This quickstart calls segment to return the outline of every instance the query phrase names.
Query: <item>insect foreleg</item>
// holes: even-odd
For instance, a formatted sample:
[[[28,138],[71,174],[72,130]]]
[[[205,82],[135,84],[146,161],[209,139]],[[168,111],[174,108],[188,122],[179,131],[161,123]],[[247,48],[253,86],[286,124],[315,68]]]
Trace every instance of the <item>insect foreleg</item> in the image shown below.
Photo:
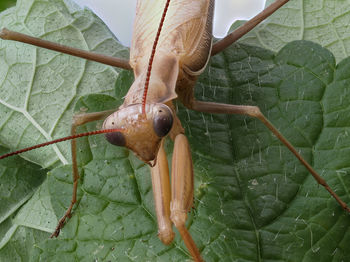
[[[175,137],[172,161],[172,184],[171,182],[172,190],[172,196],[170,209],[171,211],[171,219],[178,230],[187,248],[190,252],[195,261],[203,261],[200,255],[200,253],[195,243],[187,229],[185,224],[187,219],[187,214],[193,206],[194,183],[193,164],[189,145],[186,136],[182,134],[180,134]]]
[[[259,119],[266,127],[270,129],[277,138],[290,150],[307,169],[312,175],[319,184],[320,184],[331,194],[344,210],[350,212],[350,209],[345,202],[343,202],[340,198],[330,187],[326,182],[312,167],[298,152],[294,147],[277,129],[273,124],[269,122],[267,118],[261,113],[260,109],[256,106],[237,105],[223,104],[218,103],[197,101],[193,100],[191,105],[189,107],[194,110],[202,112],[218,114],[234,114],[247,115]]]
[[[170,212],[171,190],[170,185],[169,174],[168,161],[163,146],[163,140],[159,149],[157,157],[157,162],[155,166],[151,168],[152,183],[156,214],[157,214],[158,232],[158,237],[164,244],[169,245],[172,241],[174,237],[174,233],[172,229],[172,223],[170,219]]]
[[[70,218],[72,210],[76,202],[77,189],[79,178],[79,174],[77,161],[76,150],[76,139],[72,139],[71,142],[72,166],[73,186],[73,190],[72,197],[70,205],[63,216],[59,221],[54,232],[52,233],[50,237],[56,237],[59,235],[60,231],[63,227],[67,219]],[[109,110],[105,111],[92,113],[88,113],[76,115],[73,118],[73,122],[71,128],[71,134],[72,136],[76,135],[76,131],[77,127],[86,123],[103,119],[110,114],[116,110]]]

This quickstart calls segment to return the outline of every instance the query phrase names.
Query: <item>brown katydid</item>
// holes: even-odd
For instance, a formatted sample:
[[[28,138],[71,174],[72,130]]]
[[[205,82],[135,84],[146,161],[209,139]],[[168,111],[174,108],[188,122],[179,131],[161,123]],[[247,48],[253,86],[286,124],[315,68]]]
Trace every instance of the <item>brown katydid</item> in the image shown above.
[[[256,110],[258,109],[254,107],[236,106],[238,107],[228,105],[224,106],[222,105],[218,106],[217,104],[211,103],[198,103],[193,101],[191,96],[181,89],[181,85],[178,90],[177,94],[184,104],[189,107],[200,111],[214,113],[233,113],[246,114],[251,115],[257,117],[261,120],[266,124],[268,124],[267,120],[261,115],[259,111]],[[158,60],[156,60],[153,65],[154,65],[155,70],[154,71],[150,71],[152,76],[156,77],[158,75],[157,74],[161,75],[164,73],[154,73],[158,71],[156,66],[162,67],[158,70],[162,72],[161,69],[163,69],[162,61]],[[188,203],[186,203],[185,208],[181,208],[186,211],[185,213],[181,213],[180,216],[184,216],[187,212],[190,207],[190,203],[192,200],[192,196],[190,195],[194,193],[190,191],[186,191],[187,195],[189,195],[186,199]],[[151,90],[150,96],[152,97],[146,99],[153,101],[153,100],[163,102],[165,102],[159,98],[157,98],[158,94],[153,94]],[[158,53],[156,51],[155,59],[160,59],[164,58],[166,62],[167,58],[171,60],[168,53],[161,55],[157,56]],[[142,51],[150,53],[150,44],[145,41],[141,43],[146,43],[148,48],[139,49],[141,50],[136,49],[137,51],[144,52]],[[199,255],[195,248],[196,247],[190,247],[190,251],[192,251],[193,256],[198,258],[199,260]],[[201,64],[197,69],[202,69],[204,66],[207,60],[208,55],[201,60],[203,60]],[[176,157],[176,153],[173,160],[180,161],[185,161],[190,158],[189,155],[186,159],[181,159],[181,157]],[[174,78],[173,76],[173,80],[170,75],[166,77],[167,81],[170,81],[171,78],[174,82],[178,77],[176,73]],[[186,150],[187,146],[185,143],[185,146],[181,145],[180,148],[180,152],[189,152],[187,151]],[[158,163],[163,163],[165,162],[158,160],[161,159],[163,153],[159,153],[162,155],[158,157],[158,158],[156,167],[161,165]],[[191,170],[192,169],[188,166],[192,164],[191,163],[185,164],[176,165],[176,167],[180,167],[183,166],[187,167]],[[162,215],[158,218],[160,219],[164,219],[164,218],[168,219],[167,223],[171,223],[169,219],[169,216],[165,215],[166,216]],[[154,159],[154,155],[150,157],[147,156],[142,159],[146,161],[152,160],[153,157]],[[184,229],[185,230],[183,226],[183,221],[181,221],[177,225],[180,229]],[[170,199],[166,200],[162,198],[155,197],[157,201],[163,200],[163,201],[167,201],[168,204]],[[183,131],[176,131],[179,132],[174,131],[172,132],[176,133],[172,135],[174,136],[178,135],[182,137],[183,136],[178,134],[182,132]],[[207,45],[204,53],[207,54],[209,53],[210,47]],[[269,124],[269,128],[272,128],[274,133],[278,136],[279,136],[276,130],[270,125]],[[165,235],[169,235],[169,224],[164,232],[166,232]],[[219,45],[215,45],[213,50],[216,50],[213,52],[217,52],[217,47],[220,51],[221,48],[218,48]],[[191,70],[186,69],[188,70],[183,71],[191,76]],[[143,59],[142,62],[146,64],[142,64],[142,68],[146,67],[147,64]],[[143,74],[147,70],[143,69],[139,71]],[[171,98],[174,98],[174,96],[172,97],[173,93],[170,93],[169,96]],[[158,175],[158,171],[153,168],[154,172]],[[173,190],[178,188],[176,187],[173,182]],[[156,145],[154,151],[157,151],[158,145]],[[179,216],[176,216],[176,217],[172,219],[176,221],[176,220]],[[289,144],[288,143],[289,149],[293,150]],[[174,71],[170,69],[170,73],[174,73]],[[163,82],[161,81],[156,82],[155,80],[156,84]],[[178,199],[177,197],[173,197],[173,200]],[[204,41],[202,37],[197,38]],[[136,66],[141,64],[135,62]],[[174,212],[175,214],[178,210],[176,208]],[[135,76],[140,75],[140,73],[134,73],[137,75]],[[298,155],[297,151],[292,152]],[[162,34],[160,34],[160,39],[162,39]],[[178,61],[175,61],[175,65],[177,65]],[[167,96],[162,95],[162,99]],[[345,205],[342,203],[341,205],[345,208]],[[190,244],[189,242],[188,246],[192,246],[191,242]],[[187,87],[193,85],[184,85]],[[168,240],[163,240],[164,242],[168,242]],[[207,29],[205,32],[210,33]],[[160,40],[160,47],[162,47],[161,42]],[[161,48],[157,47],[157,51],[159,48],[161,51]],[[181,71],[184,67],[180,67]],[[133,94],[131,90],[129,94]],[[162,193],[158,191],[161,195],[165,193]],[[163,229],[163,228],[160,229],[161,233]],[[228,42],[231,44],[232,40]],[[190,79],[190,81],[195,81],[192,79]],[[84,120],[85,116],[81,118]],[[183,202],[179,204],[182,206]],[[146,152],[149,153],[153,150]],[[159,173],[164,174],[163,172],[159,172]],[[175,66],[176,69],[179,66]],[[99,118],[94,116],[93,118]],[[121,143],[119,141],[119,139],[117,143]],[[285,139],[283,143],[286,143]],[[175,148],[179,148],[176,145]],[[189,183],[193,183],[191,180]],[[186,232],[182,234],[186,235]],[[176,1],[172,1],[171,3],[175,2]],[[207,38],[205,40],[208,42]],[[310,169],[309,165],[307,167]],[[279,2],[283,2],[281,1],[276,1]],[[150,8],[151,12],[152,8]],[[154,32],[155,28],[153,28]],[[142,88],[139,89],[143,90]],[[312,174],[316,175],[315,173]],[[175,12],[175,10],[172,11]],[[203,14],[203,12],[200,13]],[[188,68],[191,69],[191,67]],[[138,111],[140,110],[135,110]],[[139,155],[141,154],[140,152]],[[191,172],[190,170],[189,173]],[[165,211],[168,212],[170,211]]]

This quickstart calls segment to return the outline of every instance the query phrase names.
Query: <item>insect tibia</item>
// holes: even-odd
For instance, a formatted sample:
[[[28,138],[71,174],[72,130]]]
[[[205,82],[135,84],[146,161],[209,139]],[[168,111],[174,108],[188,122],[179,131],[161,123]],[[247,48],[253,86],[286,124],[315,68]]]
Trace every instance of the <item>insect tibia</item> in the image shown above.
[[[57,43],[30,36],[28,35],[13,31],[3,28],[0,32],[0,37],[4,40],[9,40],[16,41],[47,49],[59,52],[78,57],[97,62],[104,64],[129,70],[131,70],[131,66],[129,64],[126,60],[114,57],[103,55],[80,49],[62,45]]]
[[[6,28],[2,28],[0,32],[0,38],[5,39],[3,40],[8,40],[7,36],[9,35],[7,34],[9,30]]]

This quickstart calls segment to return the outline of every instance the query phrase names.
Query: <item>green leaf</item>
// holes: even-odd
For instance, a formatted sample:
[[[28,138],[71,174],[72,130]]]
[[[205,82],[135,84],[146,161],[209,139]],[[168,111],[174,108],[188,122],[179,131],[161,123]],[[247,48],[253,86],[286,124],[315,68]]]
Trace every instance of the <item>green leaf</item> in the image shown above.
[[[26,227],[16,227],[16,229],[11,236],[11,238],[7,244],[7,245],[1,248],[0,257],[0,261],[29,261],[30,257],[31,259],[38,250],[35,245],[39,242],[42,241],[48,237],[48,234],[45,232]]]
[[[69,133],[74,105],[79,97],[86,94],[97,92],[108,94],[113,94],[115,80],[120,70],[115,68],[31,46],[9,41],[0,41],[0,110],[3,114],[0,121],[0,133],[2,145],[12,149],[25,147],[70,134]],[[127,56],[126,48],[122,47],[115,39],[103,23],[87,10],[81,10],[74,4],[67,1],[36,1],[24,0],[18,2],[16,8],[5,11],[0,17],[0,26],[63,44],[109,55],[123,57]],[[67,146],[55,145],[53,146],[38,150],[42,153],[30,152],[25,154],[26,158],[45,167],[70,163],[70,152]],[[17,72],[23,72],[20,76]]]
[[[16,3],[16,1],[14,0],[2,0],[0,3],[0,11],[2,11],[6,9],[7,8],[14,6]]]
[[[349,218],[323,188],[318,187],[313,179],[289,151],[282,146],[261,123],[247,117],[208,115],[189,111],[181,107],[179,113],[191,143],[196,176],[195,209],[190,216],[190,230],[206,261],[243,259],[254,261],[258,258],[263,260],[300,261],[305,257],[310,261],[348,260],[346,248],[349,237]],[[344,73],[350,65],[350,59],[345,60],[336,67],[334,58],[330,52],[315,44],[301,41],[289,44],[276,55],[261,48],[238,45],[212,60],[199,82],[196,95],[204,100],[241,104],[257,104],[314,166],[329,182],[345,200],[349,201],[348,189],[350,185],[348,171],[347,137],[348,127],[330,116],[344,114],[346,97],[328,104],[345,92]],[[80,142],[80,148],[91,148],[80,153],[86,161],[81,170],[82,182],[79,192],[79,204],[73,217],[63,230],[59,239],[41,242],[38,246],[42,251],[36,260],[54,260],[63,257],[67,259],[136,260],[140,259],[166,261],[182,261],[188,254],[179,236],[169,248],[163,245],[156,238],[157,231],[148,167],[123,148],[114,147],[104,142],[102,137],[95,136]],[[55,168],[49,178],[54,208],[57,214],[63,214],[71,196],[71,188],[66,185],[71,182],[70,166]],[[102,109],[100,104],[113,104],[112,97],[97,95],[95,99],[91,96],[81,98],[77,106],[83,105],[87,110]],[[89,124],[83,131],[95,128],[96,124]],[[224,73],[218,73],[226,68],[231,68]],[[171,151],[170,141],[167,152]]]
[[[21,260],[34,250],[34,245],[35,241],[33,239],[35,234],[40,240],[44,240],[41,236],[47,235],[40,231],[34,230],[33,224],[41,225],[39,220],[43,217],[30,216],[35,209],[28,209],[27,205],[23,205],[30,199],[35,199],[33,195],[35,191],[45,179],[46,171],[37,166],[26,161],[17,156],[6,159],[0,161],[0,249],[0,261],[10,261]],[[19,216],[26,220],[26,223],[31,225],[30,228],[21,227],[25,223],[20,223]],[[0,146],[0,154],[5,154],[8,150]],[[39,206],[40,202],[35,205]],[[40,230],[44,230],[41,226]]]
[[[288,3],[249,33],[242,38],[239,42],[259,46],[277,52],[287,43],[294,40],[308,40],[316,42],[330,50],[336,58],[337,62],[339,62],[350,55],[350,39],[349,41],[350,32],[348,29],[350,17],[350,4],[346,1],[322,0],[290,0]],[[267,6],[276,0],[266,0],[266,6]]]
[[[179,104],[179,115],[191,144],[195,173],[195,208],[189,215],[189,229],[205,260],[212,261],[346,261],[350,259],[347,249],[350,238],[350,218],[322,186],[318,186],[312,177],[291,153],[257,120],[246,117],[197,113],[184,108]],[[195,88],[196,97],[200,100],[234,104],[258,105],[271,122],[280,130],[327,181],[346,203],[350,203],[349,148],[349,129],[348,88],[350,59],[345,59],[337,65],[332,53],[318,45],[307,41],[297,41],[286,45],[277,53],[258,47],[239,44],[212,58],[206,70],[201,76]],[[17,260],[48,261],[182,261],[191,258],[178,234],[170,246],[163,245],[158,238],[149,168],[128,151],[108,144],[101,135],[79,140],[78,153],[81,179],[78,191],[78,204],[72,216],[57,239],[47,239],[45,233],[37,237],[39,225],[46,231],[51,225],[37,211],[37,221],[27,222],[19,212],[15,219],[2,223],[0,230],[11,228],[13,221],[18,224],[8,244],[0,250],[0,257],[6,258],[20,248],[14,244],[28,247],[28,255]],[[130,82],[129,72],[119,74],[112,69],[90,62],[83,62],[85,66],[80,73],[90,80],[81,82],[73,90],[87,90],[87,92],[78,92],[72,97],[55,90],[69,101],[62,104],[63,117],[57,108],[40,116],[39,111],[32,115],[40,124],[49,119],[66,119],[60,123],[61,135],[69,133],[71,112],[78,109],[85,112],[105,110],[119,105],[128,88],[124,83]],[[57,217],[61,217],[70,202],[72,189],[71,166],[58,164],[56,151],[46,150],[34,152],[26,157],[41,164],[54,167],[36,195],[48,210],[52,207]],[[48,27],[50,19],[46,15],[34,16],[33,9],[67,17],[73,13],[69,27],[79,32],[74,19],[83,13],[66,1],[27,1],[19,3],[21,23],[16,23],[13,9],[2,14],[0,21],[9,21],[13,28],[34,26],[33,31]],[[16,125],[16,117],[22,114],[20,124],[29,115],[16,111],[0,102],[0,142],[15,148],[20,134],[21,140],[35,142],[36,136],[27,131],[28,125]],[[29,104],[43,102],[47,106],[45,94],[52,91],[45,83],[31,82],[5,89],[7,80],[12,84],[16,75],[12,72],[0,75],[0,101],[17,102],[18,92],[31,93],[39,88],[49,88],[41,97],[41,101],[29,99]],[[52,52],[35,49],[40,55],[28,64],[35,76],[48,64],[53,78],[64,75],[61,67],[47,63],[37,64],[44,56],[59,56]],[[13,65],[26,63],[15,60],[26,46],[1,41],[0,62],[14,60]],[[70,60],[59,65],[72,70],[68,76],[75,75],[74,64],[80,61],[60,55],[58,60]],[[92,42],[101,41],[100,28],[90,38],[85,30],[82,34]],[[79,131],[94,130],[102,124],[91,123],[81,127]],[[83,20],[93,25],[101,23],[89,13]],[[169,159],[171,157],[172,141],[167,141],[166,145]],[[107,81],[110,85],[107,91],[96,84]],[[64,153],[69,151],[69,143],[57,147]],[[49,120],[46,131],[56,129]],[[104,79],[103,72],[109,72],[110,79]],[[41,17],[34,24],[30,17]],[[23,9],[23,4],[30,2],[31,6]],[[15,58],[9,50],[15,50]],[[50,133],[54,138],[58,132]],[[46,22],[45,27],[38,22]],[[111,89],[115,82],[116,90]],[[23,239],[16,236],[28,236]]]
[[[42,182],[45,178],[45,170],[40,170],[40,167],[32,164],[18,157],[14,157],[0,161],[0,176],[1,180],[0,189],[0,222],[5,221],[9,217],[13,215],[21,205],[27,201],[33,194],[35,190]],[[9,151],[0,146],[0,155],[4,154]]]

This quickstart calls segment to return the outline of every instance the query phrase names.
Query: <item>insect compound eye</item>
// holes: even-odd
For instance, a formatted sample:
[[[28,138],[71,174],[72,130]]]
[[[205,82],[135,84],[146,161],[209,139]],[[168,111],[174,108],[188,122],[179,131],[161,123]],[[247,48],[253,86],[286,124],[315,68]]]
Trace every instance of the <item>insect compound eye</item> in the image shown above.
[[[172,127],[173,121],[173,117],[171,112],[169,108],[168,110],[168,107],[161,107],[159,108],[158,108],[153,120],[153,128],[158,137],[163,137],[167,135],[171,129]]]
[[[108,142],[114,145],[119,146],[125,146],[126,144],[126,140],[124,134],[123,134],[120,132],[113,132],[109,133],[106,133],[105,136]]]

